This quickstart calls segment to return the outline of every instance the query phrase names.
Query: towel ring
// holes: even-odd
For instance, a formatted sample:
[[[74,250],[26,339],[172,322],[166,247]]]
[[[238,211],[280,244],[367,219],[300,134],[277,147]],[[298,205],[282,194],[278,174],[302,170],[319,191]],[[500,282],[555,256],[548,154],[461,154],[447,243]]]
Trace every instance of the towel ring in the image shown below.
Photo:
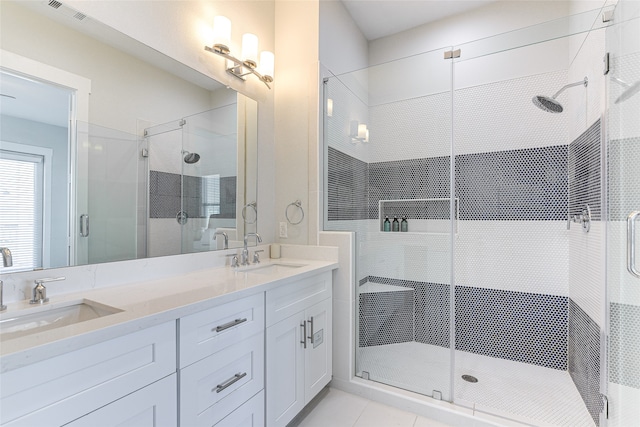
[[[304,209],[302,208],[302,204],[300,200],[297,200],[289,204],[285,210],[285,216],[288,222],[292,225],[297,225],[301,223],[304,219]],[[292,222],[290,218],[288,213],[291,206],[297,207],[300,210],[301,214],[301,218],[300,220],[296,222]]]
[[[257,204],[255,201],[249,203],[243,206],[242,213],[241,212],[244,222],[247,224],[255,224],[257,220]],[[247,221],[246,217],[246,213],[247,207],[251,207],[253,210],[255,214],[255,219],[252,221]]]

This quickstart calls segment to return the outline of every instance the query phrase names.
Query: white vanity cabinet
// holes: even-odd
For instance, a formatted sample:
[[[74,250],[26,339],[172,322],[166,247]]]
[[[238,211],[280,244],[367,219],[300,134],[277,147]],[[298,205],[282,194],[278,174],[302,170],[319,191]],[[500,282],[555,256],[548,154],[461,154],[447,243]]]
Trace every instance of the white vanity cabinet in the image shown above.
[[[180,340],[180,384],[179,401],[181,426],[252,425],[248,420],[259,425],[263,421],[264,403],[262,391],[264,387],[264,292],[234,301],[181,318],[179,322]],[[232,424],[236,418],[239,424]]]
[[[331,380],[332,324],[332,280],[331,271],[270,290],[266,292],[266,317],[267,321],[266,344],[266,407],[267,427],[286,426],[323,387]]]
[[[111,403],[160,380],[176,373],[176,334],[175,321],[166,323],[92,345],[0,374],[0,390],[2,402],[0,424],[4,426],[61,426],[76,420]],[[171,418],[176,408],[176,401],[165,400],[165,396],[154,389],[148,389],[137,396],[143,395],[149,407],[169,404],[166,413],[170,415],[162,425],[176,425],[177,417]],[[114,419],[108,418],[102,420],[100,425],[117,425]]]
[[[175,373],[101,408],[66,425],[68,427],[111,427],[115,426],[146,427],[169,427],[176,426],[177,420],[177,379]]]

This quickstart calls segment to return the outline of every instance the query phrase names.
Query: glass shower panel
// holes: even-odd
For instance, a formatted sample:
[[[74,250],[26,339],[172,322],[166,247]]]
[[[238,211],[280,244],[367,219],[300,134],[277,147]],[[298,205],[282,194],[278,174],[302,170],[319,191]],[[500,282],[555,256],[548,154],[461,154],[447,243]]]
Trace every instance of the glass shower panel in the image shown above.
[[[455,158],[455,190],[459,203],[458,232],[454,243],[455,339],[454,401],[461,405],[535,425],[593,425],[598,413],[600,332],[599,291],[602,287],[603,266],[597,263],[602,249],[600,162],[600,110],[591,103],[602,81],[600,65],[604,30],[599,33],[576,35],[503,51],[499,42],[495,54],[467,57],[465,47],[454,65],[454,113],[453,150]],[[589,77],[589,89],[580,84],[556,97],[564,107],[564,114],[554,114],[538,109],[531,99],[540,94],[550,97],[566,84]],[[578,223],[567,230],[569,212],[579,214],[587,202],[592,208],[592,230],[587,236]]]
[[[182,151],[182,128],[179,120],[168,123],[151,127],[145,130],[148,153],[148,198],[147,245],[147,257],[181,254],[181,225],[179,221],[182,212],[181,197]]]
[[[238,155],[237,103],[193,115],[185,118],[183,127],[182,170],[182,208],[188,219],[183,225],[181,231],[182,253],[212,250],[211,246],[222,250],[224,246],[224,239],[213,239],[215,231],[227,233],[229,247],[241,247],[244,234],[242,227],[238,230],[236,223],[237,206],[236,201],[238,184],[244,186],[244,156],[240,159]]]
[[[637,224],[640,208],[640,122],[640,29],[640,2],[620,0],[616,8],[613,21],[614,25],[607,30],[607,51],[609,55],[610,70],[607,76],[608,89],[607,158],[608,179],[607,268],[609,354],[608,375],[609,425],[616,427],[640,424],[640,361],[640,277],[637,245],[640,237]]]
[[[82,122],[77,122],[78,144],[78,180],[75,217],[74,221],[77,227],[76,240],[76,253],[77,263],[97,263],[118,261],[136,258],[137,251],[138,171],[138,142],[136,136],[122,131]]]
[[[356,324],[356,376],[446,400],[451,400],[450,373],[451,368],[449,298],[451,264],[450,179],[451,107],[451,61],[443,59],[448,47],[438,50],[326,79],[324,90],[325,114],[324,121],[325,159],[324,230],[353,230],[356,235],[356,281],[353,285],[357,305]],[[390,231],[386,231],[385,218]]]

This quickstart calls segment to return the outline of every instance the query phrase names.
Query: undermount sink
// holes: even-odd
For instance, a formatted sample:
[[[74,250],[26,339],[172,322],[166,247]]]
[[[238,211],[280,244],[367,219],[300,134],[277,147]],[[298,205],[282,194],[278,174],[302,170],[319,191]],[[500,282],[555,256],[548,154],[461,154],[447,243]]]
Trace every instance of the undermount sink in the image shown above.
[[[306,266],[306,264],[282,263],[269,263],[269,264],[247,267],[243,272],[250,274],[264,274],[264,275],[277,273],[288,272],[294,269]]]
[[[49,330],[71,325],[121,312],[122,310],[101,304],[94,301],[84,299],[82,300],[50,305],[39,306],[22,310],[15,313],[8,312],[3,314],[0,318],[0,339],[5,340],[13,339]]]

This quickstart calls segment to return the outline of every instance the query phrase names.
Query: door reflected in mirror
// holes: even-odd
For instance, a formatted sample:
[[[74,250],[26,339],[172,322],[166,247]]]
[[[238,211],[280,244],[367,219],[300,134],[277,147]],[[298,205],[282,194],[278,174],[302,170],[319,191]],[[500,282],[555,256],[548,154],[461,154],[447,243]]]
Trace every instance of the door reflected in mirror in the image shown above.
[[[0,273],[125,260],[236,247],[246,232],[256,232],[257,106],[256,102],[88,17],[81,23],[41,2],[0,2],[1,103],[2,137],[0,152],[0,168],[26,179],[21,188],[6,186],[8,179],[0,183],[0,247],[8,247],[13,253],[13,267],[0,267]],[[51,93],[57,90],[64,98],[54,107]],[[30,83],[32,88],[22,88],[15,82]]]

